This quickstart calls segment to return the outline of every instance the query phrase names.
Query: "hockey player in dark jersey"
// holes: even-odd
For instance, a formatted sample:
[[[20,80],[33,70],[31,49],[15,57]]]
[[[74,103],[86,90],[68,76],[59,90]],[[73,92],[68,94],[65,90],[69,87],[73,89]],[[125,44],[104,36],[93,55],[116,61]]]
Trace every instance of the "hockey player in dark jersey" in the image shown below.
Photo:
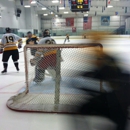
[[[38,44],[37,41],[39,41],[39,38],[38,40],[37,36],[31,34],[33,33],[29,32],[27,34],[26,45],[31,44],[29,45]],[[31,55],[33,55],[34,57],[36,50],[35,49],[31,49]]]
[[[43,37],[50,37],[50,33],[48,29],[45,29],[44,33],[43,31]]]

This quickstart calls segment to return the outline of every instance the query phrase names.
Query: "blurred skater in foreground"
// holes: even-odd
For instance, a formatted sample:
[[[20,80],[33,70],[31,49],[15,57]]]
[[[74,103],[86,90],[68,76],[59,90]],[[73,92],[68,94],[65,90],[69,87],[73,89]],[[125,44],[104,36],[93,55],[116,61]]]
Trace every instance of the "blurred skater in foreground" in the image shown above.
[[[79,109],[78,113],[82,115],[94,115],[103,116],[108,118],[115,122],[117,126],[117,129],[115,130],[125,130],[126,128],[127,121],[128,115],[128,108],[130,104],[130,83],[129,78],[130,80],[130,75],[128,74],[123,73],[121,69],[119,67],[115,59],[107,54],[101,50],[97,49],[94,50],[94,51],[96,59],[94,63],[94,64],[96,67],[96,69],[91,72],[85,72],[82,74],[80,74],[84,77],[89,77],[107,82],[111,88],[113,90],[109,92],[102,92],[95,96],[85,103],[81,105],[80,109]],[[99,41],[103,36],[99,33],[93,32],[95,33],[91,33],[91,38],[93,39],[95,43],[99,43]],[[89,91],[86,89],[81,89],[83,90],[87,92]],[[94,93],[96,92],[92,91],[90,92]]]
[[[28,45],[34,45],[38,44],[39,39],[37,39],[39,38],[31,33],[33,32],[28,31],[30,32],[27,32],[27,33],[26,45],[30,44]],[[34,49],[31,49],[31,55],[35,56],[35,52],[38,50]]]

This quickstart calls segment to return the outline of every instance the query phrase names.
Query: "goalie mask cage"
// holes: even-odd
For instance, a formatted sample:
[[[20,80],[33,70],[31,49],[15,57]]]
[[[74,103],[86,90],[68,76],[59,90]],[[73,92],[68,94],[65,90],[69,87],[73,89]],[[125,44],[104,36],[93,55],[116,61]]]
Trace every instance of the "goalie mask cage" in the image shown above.
[[[46,112],[51,113],[49,112],[60,113],[75,113],[79,105],[85,101],[89,98],[90,98],[90,95],[85,93],[79,89],[77,88],[84,87],[82,86],[92,89],[96,90],[101,91],[102,87],[102,85],[101,81],[92,79],[90,78],[85,79],[80,76],[80,72],[81,73],[85,71],[90,71],[93,67],[92,62],[94,57],[93,54],[95,48],[101,49],[102,51],[102,45],[100,44],[95,44],[92,43],[88,44],[84,44],[80,45],[80,44],[65,45],[61,44],[55,45],[26,45],[24,48],[25,67],[25,71],[26,87],[24,91],[19,93],[19,94],[10,98],[7,102],[7,107],[13,110],[19,111],[38,112]],[[34,58],[34,56],[30,54],[32,50],[36,51],[37,50],[38,51],[39,49],[51,51],[53,52],[52,49],[57,51],[53,55],[50,53],[42,55],[41,54],[40,61],[39,59],[33,67],[30,63],[30,60]]]

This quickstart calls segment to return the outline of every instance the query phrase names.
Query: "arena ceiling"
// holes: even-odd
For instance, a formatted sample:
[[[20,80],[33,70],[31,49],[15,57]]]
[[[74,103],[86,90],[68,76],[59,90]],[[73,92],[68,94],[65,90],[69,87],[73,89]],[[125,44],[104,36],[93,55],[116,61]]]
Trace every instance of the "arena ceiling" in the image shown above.
[[[45,17],[51,17],[55,15],[57,15],[63,17],[81,17],[84,15],[88,14],[88,16],[113,16],[117,14],[117,15],[122,16],[129,16],[130,14],[130,0],[110,0],[110,2],[109,7],[106,7],[106,0],[91,0],[91,4],[90,11],[88,12],[80,12],[74,13],[76,12],[71,12],[70,9],[69,5],[68,0],[65,0],[65,2],[64,4],[64,0],[59,0],[59,2],[57,3],[52,3],[52,0],[35,0],[36,2],[37,3],[30,4],[30,0],[23,0],[23,5],[29,5],[35,7],[36,9],[37,14],[41,15],[40,14],[44,16]],[[19,7],[21,3],[20,0],[16,0],[16,5],[19,5]],[[49,15],[45,16],[42,14],[47,14]],[[57,8],[58,6],[59,10],[58,12]],[[61,10],[60,8],[61,6]],[[64,10],[63,8],[64,6]]]

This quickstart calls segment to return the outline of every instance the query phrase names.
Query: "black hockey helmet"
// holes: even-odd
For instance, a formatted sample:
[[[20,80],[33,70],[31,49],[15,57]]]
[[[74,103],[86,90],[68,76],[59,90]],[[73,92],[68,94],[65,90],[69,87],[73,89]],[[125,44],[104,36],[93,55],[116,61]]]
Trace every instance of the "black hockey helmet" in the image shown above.
[[[7,33],[8,32],[12,30],[8,27],[5,29]]]
[[[27,34],[32,34],[32,32],[30,31],[28,31]]]
[[[49,30],[49,29],[45,29],[44,32],[50,31]]]

